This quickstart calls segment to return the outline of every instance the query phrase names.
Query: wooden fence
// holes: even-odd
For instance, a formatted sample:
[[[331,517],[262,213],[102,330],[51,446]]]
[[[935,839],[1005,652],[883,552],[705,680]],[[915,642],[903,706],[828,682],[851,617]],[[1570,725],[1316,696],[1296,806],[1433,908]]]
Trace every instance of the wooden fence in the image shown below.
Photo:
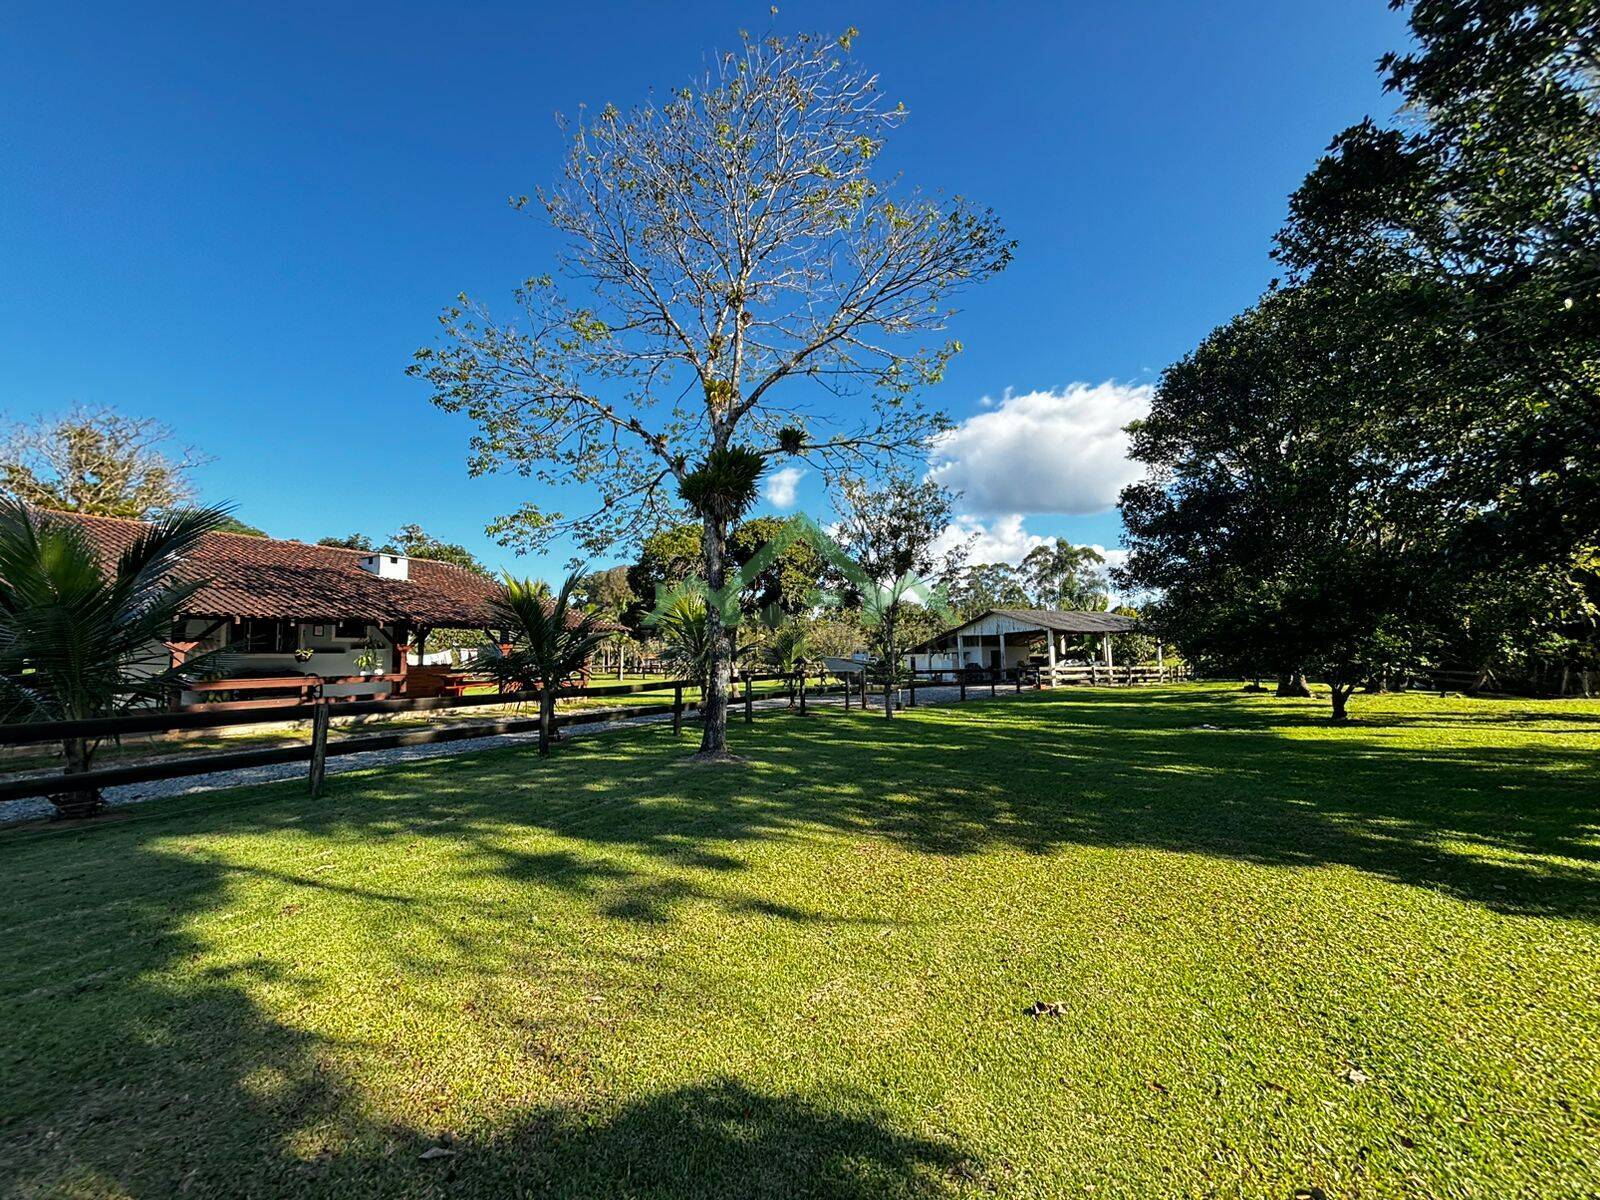
[[[151,711],[116,717],[64,722],[0,725],[0,747],[59,742],[74,738],[114,740],[127,736],[309,722],[312,736],[308,744],[214,752],[99,769],[72,775],[53,773],[0,781],[0,802],[78,790],[113,787],[264,766],[306,762],[313,795],[320,790],[326,758],[538,729],[537,715],[509,716],[444,728],[403,730],[330,739],[331,718],[412,714],[537,702],[538,692],[384,699],[321,696],[314,691],[299,702],[231,701],[173,711]],[[1083,683],[1092,686],[1130,686],[1187,678],[1180,669],[1089,667],[995,671],[917,671],[897,690],[913,708],[920,690],[957,688],[960,700],[976,694]],[[697,686],[684,680],[559,688],[557,699],[607,698],[671,693],[671,703],[629,705],[559,713],[553,718],[555,728],[670,714],[675,734],[681,734],[685,718],[699,711],[699,702],[684,695]],[[843,691],[846,709],[857,699],[864,709],[870,695],[882,695],[883,683],[869,681],[865,672],[854,672],[837,685],[824,684],[824,675],[774,673],[736,676],[729,705],[742,708],[745,721],[753,720],[757,684],[784,683],[760,698],[788,698],[803,714],[808,697]]]
[[[314,795],[320,783],[325,758],[494,735],[538,730],[538,715],[516,716],[446,728],[396,731],[328,740],[330,718],[419,713],[536,702],[537,691],[510,695],[496,694],[430,698],[357,700],[319,697],[303,703],[263,707],[232,704],[66,722],[25,723],[0,726],[0,747],[57,742],[72,738],[113,740],[126,736],[310,721],[312,737],[308,744],[189,755],[181,758],[97,769],[77,774],[52,774],[0,781],[0,801],[66,793],[71,790],[112,787],[271,765],[307,762]],[[675,734],[681,734],[684,717],[699,710],[699,702],[684,695],[697,686],[684,680],[558,688],[557,699],[631,696],[652,693],[671,693],[671,702],[558,713],[553,720],[556,727],[671,714]],[[803,713],[808,695],[837,690],[803,675],[761,674],[737,676],[729,703],[742,706],[745,720],[754,720],[755,684],[782,682],[789,686],[769,692],[770,698],[792,697]]]

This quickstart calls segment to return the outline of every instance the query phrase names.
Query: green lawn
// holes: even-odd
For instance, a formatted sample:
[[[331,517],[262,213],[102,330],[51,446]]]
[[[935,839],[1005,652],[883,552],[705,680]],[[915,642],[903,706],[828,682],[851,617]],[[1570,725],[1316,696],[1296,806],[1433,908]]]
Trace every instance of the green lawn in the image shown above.
[[[876,1196],[1577,1197],[1600,1193],[1600,704],[1356,697],[1357,724],[1330,728],[1321,703],[1180,687],[1047,693],[910,712],[894,723],[837,710],[775,714],[732,730],[748,769],[694,768],[665,726],[572,741],[546,763],[522,749],[337,776],[320,803],[293,785],[151,804],[93,827],[0,833],[0,1191],[19,1195]]]

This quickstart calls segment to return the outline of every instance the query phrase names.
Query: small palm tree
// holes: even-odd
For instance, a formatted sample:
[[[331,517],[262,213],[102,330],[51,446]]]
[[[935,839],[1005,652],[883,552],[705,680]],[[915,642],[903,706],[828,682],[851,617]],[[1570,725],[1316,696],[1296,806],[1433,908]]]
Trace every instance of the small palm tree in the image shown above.
[[[761,656],[774,670],[787,675],[795,675],[804,669],[811,657],[810,628],[802,618],[786,613],[776,605],[768,605],[760,612],[760,624],[764,632],[760,647]],[[791,695],[790,704],[794,702]]]
[[[713,650],[707,605],[704,597],[696,592],[684,591],[675,596],[652,615],[651,621],[662,644],[660,659],[667,672],[677,678],[691,680],[704,691],[712,669]]]
[[[499,617],[512,632],[513,642],[510,653],[490,662],[489,673],[502,683],[512,682],[539,688],[539,754],[549,754],[557,689],[566,678],[581,671],[593,653],[610,634],[599,627],[602,618],[573,602],[573,593],[583,579],[582,571],[569,575],[558,594],[552,597],[547,584],[507,577],[502,594],[494,602]]]
[[[38,518],[18,500],[0,500],[0,721],[70,721],[109,717],[165,699],[173,688],[203,672],[210,656],[200,656],[175,669],[163,644],[203,581],[178,582],[174,573],[203,536],[227,521],[225,509],[209,508],[174,513],[150,523],[108,571],[77,526]],[[104,806],[98,789],[88,788],[52,797],[60,817],[89,816]],[[89,772],[101,739],[78,737],[62,741],[67,775]]]

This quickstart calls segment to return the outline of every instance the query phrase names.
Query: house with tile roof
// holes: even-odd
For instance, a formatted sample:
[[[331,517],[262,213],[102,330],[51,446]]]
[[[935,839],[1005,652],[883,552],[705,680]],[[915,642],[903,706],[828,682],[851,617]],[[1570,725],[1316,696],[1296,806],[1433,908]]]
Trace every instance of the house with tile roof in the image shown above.
[[[227,691],[245,695],[273,677],[314,676],[327,681],[326,695],[405,693],[410,650],[421,645],[429,630],[443,628],[484,630],[488,642],[505,642],[509,635],[498,629],[492,601],[501,586],[496,581],[458,565],[388,553],[373,553],[235,533],[208,532],[176,573],[181,580],[201,585],[166,645],[176,663],[198,653],[225,651]],[[41,510],[43,520],[74,525],[108,564],[112,564],[146,526],[142,521]],[[219,685],[211,683],[201,691],[215,693]]]

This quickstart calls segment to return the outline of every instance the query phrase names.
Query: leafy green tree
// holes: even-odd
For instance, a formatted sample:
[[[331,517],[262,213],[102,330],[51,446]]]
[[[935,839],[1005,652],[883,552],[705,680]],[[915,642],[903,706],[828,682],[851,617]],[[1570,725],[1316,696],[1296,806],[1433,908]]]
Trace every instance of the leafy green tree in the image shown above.
[[[418,351],[410,371],[431,384],[435,403],[477,422],[472,470],[511,469],[549,483],[583,485],[599,502],[583,514],[548,512],[531,503],[491,526],[507,543],[534,549],[569,534],[594,553],[680,518],[683,484],[722,454],[746,451],[765,460],[794,455],[825,471],[865,468],[897,455],[918,455],[945,422],[916,401],[920,389],[939,380],[958,343],[940,340],[956,293],[1006,267],[1013,249],[993,215],[958,199],[942,203],[905,193],[875,165],[904,109],[883,104],[876,79],[849,58],[853,32],[839,39],[745,37],[737,50],[718,56],[701,80],[628,112],[606,104],[577,125],[561,185],[537,197],[563,248],[554,273],[529,279],[516,295],[523,320],[504,324],[465,298],[443,312],[443,344]],[[715,608],[710,614],[714,665],[708,685],[700,755],[724,757],[733,642]],[[700,505],[700,576],[715,591],[728,581],[730,523],[716,505]],[[806,384],[850,399],[838,420],[795,406]]]
[[[411,523],[402,526],[379,550],[384,553],[401,554],[409,557],[441,562],[464,568],[484,576],[492,577],[493,573],[462,545],[441,540],[429,534],[419,524]]]
[[[326,547],[347,549],[370,553],[375,552],[377,548],[371,539],[362,533],[353,533],[343,537],[329,536],[318,539],[317,545]]]
[[[1019,573],[1026,585],[1031,606],[1049,610],[1102,611],[1109,606],[1109,582],[1105,573],[1105,558],[1090,546],[1077,546],[1060,537],[1031,549],[1021,563]]]
[[[1413,46],[1382,61],[1385,86],[1403,100],[1414,119],[1395,129],[1368,120],[1342,132],[1295,196],[1277,252],[1298,281],[1381,302],[1395,344],[1420,347],[1433,406],[1415,428],[1418,461],[1441,478],[1463,509],[1451,535],[1460,556],[1496,559],[1506,571],[1538,568],[1600,545],[1600,302],[1600,9],[1589,0],[1415,0],[1409,6]],[[1404,352],[1375,367],[1388,385],[1404,392],[1421,371]],[[1430,451],[1440,430],[1453,436],[1449,454]],[[1428,350],[1442,335],[1455,352],[1438,360]]]
[[[151,418],[129,418],[108,407],[79,407],[60,417],[40,420],[32,424],[13,423],[0,432],[0,494],[33,506],[96,515],[141,519],[186,506],[195,498],[190,472],[210,460],[189,448],[165,449],[174,438],[170,428]]]
[[[583,605],[618,626],[607,639],[606,644],[613,657],[618,681],[625,677],[626,655],[634,643],[634,631],[639,627],[644,611],[644,602],[633,590],[629,581],[630,567],[616,566],[584,575],[576,594]]]
[[[565,580],[559,592],[552,597],[549,586],[541,581],[507,579],[503,593],[493,603],[499,618],[513,635],[510,653],[488,660],[488,673],[500,683],[516,683],[539,691],[539,754],[549,755],[557,689],[570,677],[580,672],[607,635],[597,615],[586,611],[573,601],[582,574],[575,572]]]
[[[1151,662],[1156,657],[1157,639],[1141,627],[1136,627],[1130,631],[1114,634],[1111,639],[1113,659],[1118,664],[1136,665]],[[1120,605],[1110,610],[1116,615],[1137,618],[1142,618],[1141,610],[1127,605]]]
[[[1016,567],[1003,562],[969,565],[954,573],[950,589],[951,604],[964,620],[969,620],[988,610],[998,608],[1026,608],[1031,606],[1029,595]]]
[[[1270,293],[1253,309],[1211,334],[1196,351],[1164,373],[1149,416],[1132,429],[1131,453],[1148,467],[1145,480],[1125,490],[1120,504],[1132,551],[1122,580],[1160,594],[1151,616],[1192,656],[1284,673],[1312,670],[1329,682],[1335,720],[1344,720],[1349,694],[1377,672],[1422,661],[1432,644],[1431,616],[1458,568],[1441,553],[1442,536],[1456,512],[1433,472],[1417,469],[1412,418],[1428,406],[1424,384],[1404,394],[1390,385],[1387,357],[1407,353],[1424,376],[1431,357],[1449,352],[1438,342],[1428,351],[1384,329],[1381,304],[1351,305],[1339,294],[1306,287]]]
[[[648,604],[653,603],[659,592],[676,587],[698,573],[702,559],[700,525],[688,522],[678,522],[661,529],[642,539],[639,558],[628,570],[628,583],[631,589]]]
[[[248,524],[229,514],[219,525],[217,531],[244,536],[265,537],[266,533],[261,529]]]
[[[701,526],[680,522],[643,539],[639,561],[628,568],[628,584],[640,598],[652,599],[659,588],[670,588],[699,573],[701,562]],[[753,614],[769,604],[777,604],[792,613],[801,611],[826,578],[826,565],[812,545],[803,540],[792,543],[755,581],[743,600],[746,611]],[[784,525],[784,518],[761,516],[742,521],[733,528],[728,547],[728,561],[735,569],[743,567]]]
[[[952,518],[954,495],[935,480],[917,477],[906,471],[892,470],[873,481],[850,475],[837,480],[838,543],[867,579],[888,591],[871,626],[873,643],[886,679],[896,677],[909,623],[920,633],[939,622],[918,620],[913,614],[923,611],[899,598],[898,583],[909,575],[949,577],[957,572],[964,547],[939,554],[937,547]],[[885,717],[893,717],[894,704],[886,698]]]
[[[226,513],[214,508],[163,514],[139,534],[108,571],[78,527],[35,517],[24,503],[0,499],[0,721],[73,721],[114,716],[167,699],[171,689],[204,668],[202,658],[173,669],[163,643],[203,581],[179,581],[179,570],[202,536],[218,527]],[[51,798],[62,817],[93,815],[104,806],[98,789],[84,788]],[[68,775],[89,772],[101,739],[75,736],[62,743]]]
[[[796,614],[811,606],[826,577],[827,565],[814,546],[804,539],[791,542],[774,562],[759,574],[749,590],[747,600],[750,611],[756,611],[774,604],[788,614]],[[761,547],[778,535],[786,519],[763,515],[743,521],[735,528],[730,540],[730,557],[741,569]]]

